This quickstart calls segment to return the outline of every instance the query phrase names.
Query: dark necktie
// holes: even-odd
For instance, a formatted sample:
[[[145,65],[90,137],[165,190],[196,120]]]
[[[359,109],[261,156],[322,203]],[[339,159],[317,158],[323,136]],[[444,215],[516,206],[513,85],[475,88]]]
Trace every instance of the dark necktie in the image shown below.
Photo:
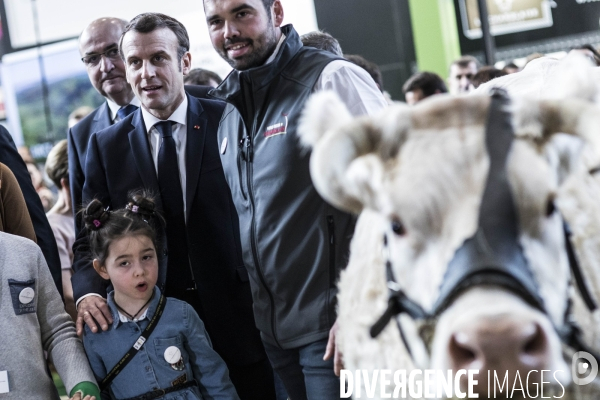
[[[117,111],[117,117],[121,120],[125,119],[128,115],[132,113],[138,109],[138,107],[134,105],[130,104],[127,105],[122,107]]]
[[[173,121],[161,121],[154,126],[161,135],[162,141],[158,155],[158,180],[164,215],[166,223],[166,230],[168,253],[168,269],[166,287],[166,295],[178,297],[176,293],[194,287],[188,254],[186,229],[184,209],[183,194],[181,186],[176,145],[172,135]]]

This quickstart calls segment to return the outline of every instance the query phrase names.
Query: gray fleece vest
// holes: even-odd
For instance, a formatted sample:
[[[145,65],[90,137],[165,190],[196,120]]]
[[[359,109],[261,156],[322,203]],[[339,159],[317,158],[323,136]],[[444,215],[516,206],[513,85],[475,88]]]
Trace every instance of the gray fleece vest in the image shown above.
[[[243,259],[250,275],[253,294],[255,319],[265,341],[283,348],[293,348],[327,338],[328,332],[336,318],[335,309],[336,283],[340,269],[347,264],[349,243],[354,227],[354,217],[330,206],[318,194],[313,186],[309,171],[309,152],[300,146],[296,131],[299,119],[304,105],[325,66],[338,57],[324,51],[303,47],[297,32],[289,25],[282,28],[286,37],[275,60],[267,65],[244,71],[233,71],[219,88],[210,93],[228,103],[218,133],[222,163],[239,217]]]

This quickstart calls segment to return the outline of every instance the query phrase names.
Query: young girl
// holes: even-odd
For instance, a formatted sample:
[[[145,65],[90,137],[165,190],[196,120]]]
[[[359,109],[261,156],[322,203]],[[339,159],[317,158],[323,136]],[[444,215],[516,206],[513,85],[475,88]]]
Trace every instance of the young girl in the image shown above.
[[[114,288],[108,295],[108,305],[112,313],[114,322],[108,330],[93,334],[86,326],[84,341],[85,349],[98,382],[102,382],[117,364],[123,365],[124,356],[128,354],[129,363],[122,367],[103,395],[103,399],[182,399],[215,399],[240,400],[229,378],[226,364],[212,348],[210,340],[202,322],[192,307],[186,303],[172,298],[164,298],[156,285],[158,274],[157,245],[154,224],[156,218],[153,200],[142,193],[130,196],[127,208],[112,212],[105,210],[100,201],[94,200],[88,204],[84,212],[84,220],[89,233],[94,268],[104,278],[110,280]],[[149,325],[154,328],[149,335],[145,331]],[[145,341],[140,339],[144,332],[147,337]]]

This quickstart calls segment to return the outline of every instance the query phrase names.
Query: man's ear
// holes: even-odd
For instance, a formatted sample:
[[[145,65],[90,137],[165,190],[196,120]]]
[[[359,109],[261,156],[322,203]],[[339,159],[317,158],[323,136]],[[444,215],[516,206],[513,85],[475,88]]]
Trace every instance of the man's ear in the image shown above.
[[[273,10],[272,8],[273,15],[272,15],[275,27],[279,27],[282,25],[284,18],[284,11],[280,0],[275,0],[273,6]]]
[[[99,260],[98,259],[94,259],[93,262],[93,266],[97,273],[104,279],[109,280],[110,278],[106,270],[106,267],[100,264]]]
[[[188,50],[182,57],[181,64],[181,69],[184,76],[188,75],[191,69],[191,54]]]

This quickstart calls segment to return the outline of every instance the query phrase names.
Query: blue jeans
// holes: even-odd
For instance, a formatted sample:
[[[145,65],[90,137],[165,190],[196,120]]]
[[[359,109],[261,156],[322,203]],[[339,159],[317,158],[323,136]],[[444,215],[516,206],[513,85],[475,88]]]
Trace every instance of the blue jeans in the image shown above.
[[[282,349],[263,341],[265,349],[273,368],[281,378],[291,400],[331,400],[340,398],[340,382],[339,377],[335,376],[333,369],[333,358],[323,362],[327,341],[326,339],[297,348],[291,349]]]

